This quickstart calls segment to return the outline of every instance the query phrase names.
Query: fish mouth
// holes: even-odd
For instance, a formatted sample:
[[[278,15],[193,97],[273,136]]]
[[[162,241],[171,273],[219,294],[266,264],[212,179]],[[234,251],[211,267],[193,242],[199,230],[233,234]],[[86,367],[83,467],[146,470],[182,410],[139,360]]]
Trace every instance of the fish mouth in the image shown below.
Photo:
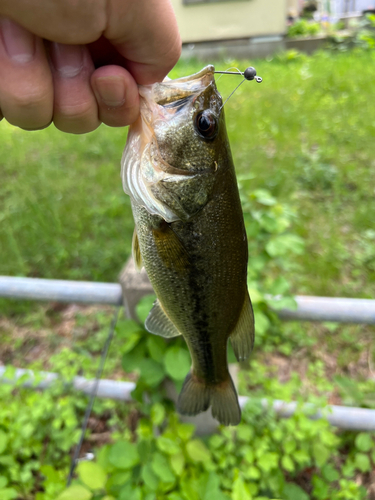
[[[213,65],[209,65],[204,68],[195,74],[173,80],[164,80],[163,82],[157,83],[151,86],[139,87],[140,95],[147,101],[152,100],[155,104],[166,107],[170,104],[193,96],[201,92],[215,82],[214,75],[215,69]],[[152,95],[149,94],[150,87],[152,87]]]

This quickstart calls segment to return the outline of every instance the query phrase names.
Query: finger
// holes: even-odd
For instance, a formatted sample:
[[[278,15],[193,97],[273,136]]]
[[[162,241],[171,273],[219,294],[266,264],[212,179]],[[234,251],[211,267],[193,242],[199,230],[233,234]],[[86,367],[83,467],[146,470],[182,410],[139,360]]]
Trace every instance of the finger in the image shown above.
[[[135,81],[128,71],[121,67],[120,66],[105,66],[96,70],[92,75],[91,80],[92,87],[96,96],[99,108],[99,117],[102,122],[110,126],[116,127],[129,125],[135,121],[139,114],[139,95],[137,85]]]
[[[0,108],[0,122],[4,117],[2,113]]]
[[[94,70],[93,64],[87,48],[85,46],[51,43],[50,50],[54,88],[54,113],[53,120],[56,127],[61,131],[79,134],[89,132],[95,130],[100,124],[98,116],[98,108],[95,96],[91,87],[90,78]]]
[[[85,44],[94,41],[100,36],[106,25],[106,1],[102,0],[64,0],[60,1],[40,0],[32,2],[29,0],[0,0],[0,15],[6,17],[10,18],[24,27],[31,32],[42,38],[62,43],[73,44]]]
[[[45,51],[43,41],[8,19],[0,18],[0,106],[3,116],[13,125],[30,130],[34,130],[46,127],[51,122],[53,106],[53,90],[51,73]]]
[[[176,19],[170,0],[138,0],[134,2],[125,2],[121,0],[113,0],[108,3],[108,16],[107,27],[103,34],[116,48],[123,57],[127,60],[126,67],[139,84],[150,84],[156,81],[161,81],[177,62],[181,53],[181,40]]]

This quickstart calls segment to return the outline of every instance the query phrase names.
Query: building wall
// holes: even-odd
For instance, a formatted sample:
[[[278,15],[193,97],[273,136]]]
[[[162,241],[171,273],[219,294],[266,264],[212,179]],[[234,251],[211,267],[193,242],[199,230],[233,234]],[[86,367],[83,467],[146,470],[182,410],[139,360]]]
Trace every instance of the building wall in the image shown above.
[[[286,0],[250,0],[201,3],[188,5],[183,4],[183,0],[172,0],[183,42],[185,43],[205,41],[237,39],[262,36],[277,35],[285,33],[286,27],[286,17],[287,9]]]

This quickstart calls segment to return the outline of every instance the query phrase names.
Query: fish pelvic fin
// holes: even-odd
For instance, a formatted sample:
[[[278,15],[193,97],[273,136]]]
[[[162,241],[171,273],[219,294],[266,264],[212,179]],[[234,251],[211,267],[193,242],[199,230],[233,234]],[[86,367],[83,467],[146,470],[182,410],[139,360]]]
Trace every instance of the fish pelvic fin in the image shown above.
[[[249,294],[247,292],[240,316],[236,326],[230,336],[232,346],[237,360],[241,361],[245,360],[249,357],[253,347],[255,334],[254,323],[254,316]]]
[[[165,338],[172,338],[181,335],[180,333],[161,307],[160,302],[156,300],[150,312],[147,317],[145,322],[145,326],[146,330],[153,334],[161,336]]]
[[[143,266],[141,254],[140,249],[139,241],[136,229],[135,227],[133,234],[132,243],[132,254],[135,265],[136,270],[139,271],[141,270]]]
[[[189,373],[184,382],[177,404],[177,411],[183,415],[193,416],[207,410],[211,404],[212,408],[212,416],[216,419],[223,425],[238,425],[241,420],[241,412],[235,387],[229,373],[226,381],[213,385],[209,385],[204,381],[197,378],[193,373]]]

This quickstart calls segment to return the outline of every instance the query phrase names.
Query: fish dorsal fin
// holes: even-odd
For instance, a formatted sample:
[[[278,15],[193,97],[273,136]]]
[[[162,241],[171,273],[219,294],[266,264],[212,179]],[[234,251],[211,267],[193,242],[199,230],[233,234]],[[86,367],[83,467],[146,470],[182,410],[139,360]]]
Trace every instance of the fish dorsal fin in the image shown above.
[[[132,245],[132,254],[136,269],[139,271],[141,270],[143,266],[139,243],[137,232],[135,227],[133,234]]]
[[[149,314],[146,319],[145,324],[145,328],[151,333],[161,336],[165,338],[172,338],[180,335],[180,333],[172,322],[163,310],[158,300],[156,300]]]
[[[238,361],[242,361],[248,358],[251,352],[254,342],[254,317],[250,298],[248,293],[246,293],[244,304],[237,324],[230,336],[232,347]]]

